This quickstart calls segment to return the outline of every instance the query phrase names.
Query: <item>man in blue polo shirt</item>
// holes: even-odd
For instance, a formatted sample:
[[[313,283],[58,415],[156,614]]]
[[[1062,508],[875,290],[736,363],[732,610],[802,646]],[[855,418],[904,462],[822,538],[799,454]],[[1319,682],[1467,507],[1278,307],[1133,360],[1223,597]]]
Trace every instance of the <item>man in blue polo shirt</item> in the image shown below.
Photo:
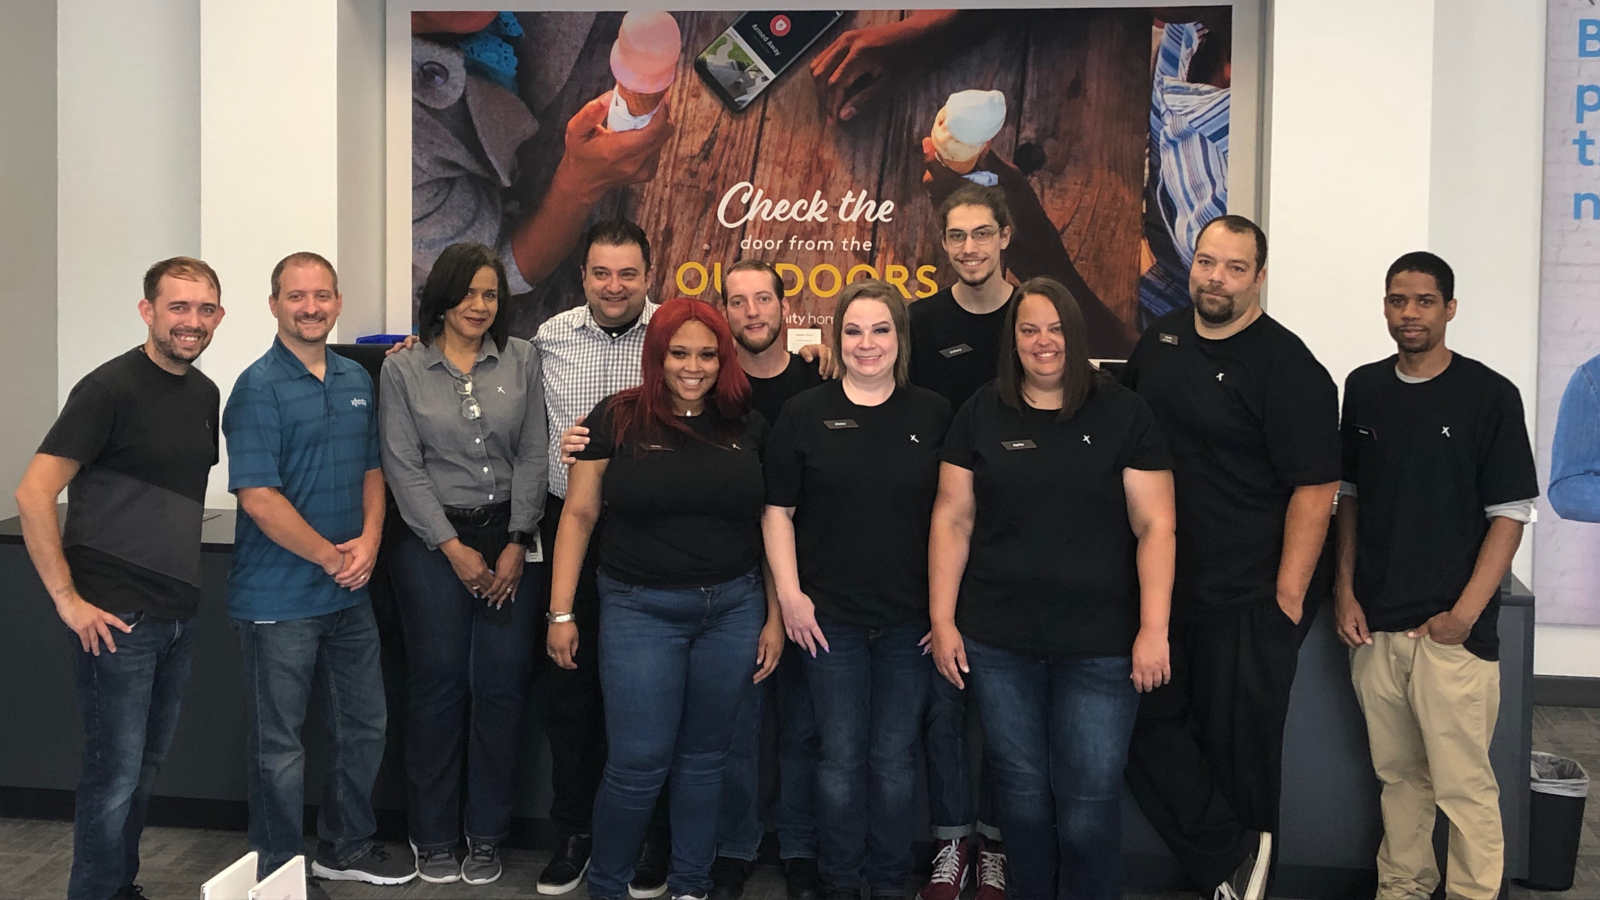
[[[248,769],[251,848],[260,853],[259,872],[264,877],[303,851],[304,753],[300,735],[311,694],[317,692],[331,743],[312,874],[323,878],[398,885],[416,876],[411,855],[393,856],[371,839],[376,829],[370,796],[385,744],[386,708],[379,658],[379,637],[366,588],[377,554],[385,510],[373,385],[364,368],[327,350],[326,343],[343,304],[332,265],[316,253],[294,253],[278,263],[272,274],[269,307],[279,326],[272,348],[238,377],[221,422],[230,457],[230,484],[240,506],[228,590],[228,609],[241,640],[251,726]]]

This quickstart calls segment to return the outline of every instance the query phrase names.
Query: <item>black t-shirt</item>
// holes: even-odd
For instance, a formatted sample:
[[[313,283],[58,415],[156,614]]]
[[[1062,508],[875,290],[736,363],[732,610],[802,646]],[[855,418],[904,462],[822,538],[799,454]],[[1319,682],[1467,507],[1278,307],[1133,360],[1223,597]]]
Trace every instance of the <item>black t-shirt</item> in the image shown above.
[[[1139,591],[1135,555],[1137,543],[1129,521],[1123,479],[1124,469],[1168,470],[1172,464],[1152,411],[1137,394],[1107,379],[1067,421],[1058,421],[1059,410],[1013,409],[1002,402],[995,384],[982,387],[958,412],[945,442],[942,460],[973,472],[976,515],[956,616],[958,629],[979,641],[1016,652],[1085,657],[1128,656],[1139,625]]]
[[[164,371],[138,346],[98,367],[77,383],[38,452],[74,460],[82,466],[70,484],[63,548],[76,587],[85,600],[112,613],[144,612],[160,618],[183,619],[195,615],[201,596],[201,530],[208,471],[217,462],[220,395],[214,383],[196,368],[181,376]]]
[[[912,303],[909,307],[911,338],[910,378],[913,383],[938,393],[958,409],[979,387],[996,378],[1000,342],[1005,323],[1006,304],[988,314],[972,314],[957,304],[950,287]]]
[[[1537,477],[1519,393],[1510,381],[1477,361],[1456,353],[1444,372],[1424,383],[1404,383],[1395,372],[1396,356],[1358,368],[1347,377],[1343,415],[1344,480],[1356,485],[1358,518],[1354,590],[1372,631],[1400,633],[1452,608],[1469,581],[1489,526],[1484,507],[1534,498],[1538,495]],[[1498,660],[1498,596],[1494,597],[1475,624],[1464,646],[1482,659]]]
[[[718,437],[714,413],[682,418],[700,438],[672,431],[647,444],[634,441],[616,448],[609,396],[598,403],[585,420],[591,429],[589,445],[574,457],[580,460],[610,459],[601,484],[606,523],[601,536],[599,564],[609,576],[629,584],[655,588],[705,587],[733,579],[759,566],[762,550],[760,522],[764,499],[760,452],[767,425],[759,413],[752,411],[741,425],[740,436],[731,442]]]
[[[859,406],[848,400],[840,380],[800,393],[785,406],[766,448],[767,504],[793,508],[800,583],[822,615],[856,626],[885,627],[927,617],[928,534],[939,475],[939,450],[951,420],[951,406],[935,392],[912,386],[899,387],[879,406]]]
[[[778,375],[768,378],[760,378],[747,375],[751,388],[751,407],[761,413],[767,423],[776,423],[783,406],[793,397],[803,391],[821,385],[824,380],[820,374],[819,361],[805,362],[798,354],[790,353],[786,368]]]
[[[1339,481],[1338,393],[1331,377],[1298,337],[1266,314],[1233,336],[1217,341],[1198,336],[1192,309],[1185,307],[1154,322],[1143,334],[1123,373],[1123,383],[1135,389],[1151,406],[1173,456],[1177,509],[1177,566],[1174,593],[1174,614],[1183,615],[1207,607],[1255,604],[1275,595],[1287,508],[1295,487]]]

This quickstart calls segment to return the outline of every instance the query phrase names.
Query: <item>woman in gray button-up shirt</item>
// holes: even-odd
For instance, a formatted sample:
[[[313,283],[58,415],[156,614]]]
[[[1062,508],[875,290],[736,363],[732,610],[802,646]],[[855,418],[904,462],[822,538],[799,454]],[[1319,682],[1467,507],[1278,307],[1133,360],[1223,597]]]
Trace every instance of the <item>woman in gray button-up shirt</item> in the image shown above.
[[[384,472],[410,533],[393,552],[393,574],[408,659],[406,751],[409,831],[424,881],[486,883],[500,877],[497,845],[509,833],[517,726],[533,665],[539,577],[524,577],[525,556],[536,537],[547,487],[546,422],[538,354],[527,341],[507,336],[508,277],[496,252],[480,244],[462,243],[445,248],[430,273],[419,300],[419,347],[390,356],[383,365],[380,414]],[[453,852],[463,828],[459,817],[463,743],[467,756],[465,832],[469,851],[459,866]]]

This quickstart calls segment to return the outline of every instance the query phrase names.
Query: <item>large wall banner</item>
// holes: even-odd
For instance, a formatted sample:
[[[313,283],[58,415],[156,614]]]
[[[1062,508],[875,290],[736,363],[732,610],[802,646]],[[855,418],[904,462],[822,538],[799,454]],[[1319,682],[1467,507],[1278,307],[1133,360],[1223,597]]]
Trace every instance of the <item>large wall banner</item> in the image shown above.
[[[1234,5],[1148,8],[1079,5],[1053,9],[574,12],[410,12],[412,289],[418,288],[441,248],[461,239],[497,246],[514,274],[513,334],[530,335],[547,317],[583,301],[574,243],[590,221],[618,214],[637,220],[652,241],[652,296],[717,299],[726,266],[750,255],[778,264],[792,302],[791,327],[827,327],[838,291],[854,279],[882,277],[914,301],[955,279],[938,235],[937,205],[965,180],[1003,187],[1017,224],[1005,260],[1013,280],[1048,274],[1071,286],[1085,310],[1094,356],[1123,358],[1147,321],[1188,302],[1187,270],[1197,229],[1230,207],[1230,137],[1239,148],[1234,58],[1241,56],[1253,92],[1256,26],[1246,25],[1252,45],[1236,55]],[[1243,139],[1255,141],[1253,93]]]
[[[1537,453],[1543,485],[1551,485],[1551,464],[1564,397],[1577,369],[1600,352],[1600,145],[1600,9],[1590,0],[1548,0],[1548,14],[1541,267]],[[1547,496],[1540,502],[1540,519],[1535,528],[1535,584],[1539,622],[1600,625],[1600,524],[1591,523],[1596,511],[1582,512],[1562,503],[1567,519],[1556,513]],[[1584,410],[1573,404],[1563,429],[1568,446],[1561,449],[1570,470],[1600,471],[1600,448],[1592,441],[1598,423],[1572,420]],[[1583,400],[1582,376],[1574,400]],[[1559,494],[1571,485],[1551,487]]]

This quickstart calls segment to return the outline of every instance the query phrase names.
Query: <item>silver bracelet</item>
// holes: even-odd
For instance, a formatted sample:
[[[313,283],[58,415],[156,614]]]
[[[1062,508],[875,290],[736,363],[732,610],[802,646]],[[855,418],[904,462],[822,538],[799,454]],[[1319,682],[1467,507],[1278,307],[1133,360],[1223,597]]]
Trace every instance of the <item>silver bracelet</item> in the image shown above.
[[[565,612],[559,613],[546,611],[547,623],[554,624],[566,623],[575,621],[575,613],[571,612]]]

